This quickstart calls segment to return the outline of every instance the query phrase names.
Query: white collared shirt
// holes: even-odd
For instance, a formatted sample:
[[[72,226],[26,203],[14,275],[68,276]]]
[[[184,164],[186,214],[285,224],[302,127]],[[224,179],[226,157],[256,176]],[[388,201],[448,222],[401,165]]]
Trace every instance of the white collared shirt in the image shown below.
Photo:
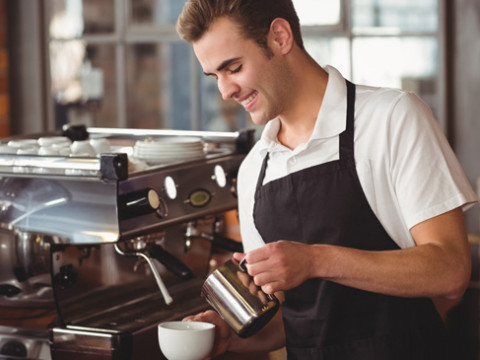
[[[373,211],[387,232],[401,248],[413,247],[415,243],[409,231],[416,224],[460,206],[467,208],[477,200],[476,195],[429,108],[414,94],[400,90],[362,86],[357,85],[355,107],[355,161],[362,188]],[[324,69],[329,73],[327,87],[312,135],[308,141],[291,150],[276,142],[280,124],[278,119],[271,120],[265,127],[261,137],[241,165],[238,177],[239,209],[240,226],[245,252],[265,244],[253,223],[254,194],[260,169],[266,153],[271,153],[263,184],[292,173],[339,158],[339,134],[346,129],[347,90],[344,78],[335,68],[328,66]]]

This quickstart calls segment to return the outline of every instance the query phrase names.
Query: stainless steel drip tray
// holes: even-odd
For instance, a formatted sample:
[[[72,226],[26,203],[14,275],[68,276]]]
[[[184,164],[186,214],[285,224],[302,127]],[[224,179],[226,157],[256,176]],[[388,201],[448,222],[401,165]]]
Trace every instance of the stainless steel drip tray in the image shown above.
[[[84,359],[97,360],[132,360],[136,359],[149,360],[155,360],[164,359],[158,346],[157,333],[157,324],[164,321],[179,320],[188,315],[206,310],[209,306],[200,296],[200,291],[197,285],[202,281],[197,280],[193,286],[177,288],[170,286],[169,289],[174,300],[173,304],[166,306],[160,294],[155,294],[117,308],[110,309],[101,313],[61,327],[53,327],[50,332],[52,356],[58,360]]]
[[[69,324],[64,327],[55,327],[50,330],[51,350],[54,358],[58,360],[84,359],[99,360],[132,360],[136,359],[149,360],[164,359],[158,346],[157,333],[157,324],[164,321],[179,320],[188,315],[206,310],[209,306],[200,296],[200,291],[198,286],[201,282],[199,278],[195,282],[181,287],[170,286],[169,289],[174,301],[171,305],[167,306],[159,293],[133,301],[124,305],[109,309],[98,314],[89,316]]]
[[[187,283],[183,283],[169,288],[171,294],[174,300],[171,305],[166,305],[164,300],[160,292],[140,297],[134,300],[112,308],[108,308],[98,313],[90,313],[89,316],[77,320],[66,325],[66,329],[82,331],[90,331],[115,334],[127,332],[134,333],[143,328],[165,321],[180,319],[188,315],[196,313],[205,310],[209,307],[205,301],[200,295],[200,290],[203,280],[199,279],[194,279]]]

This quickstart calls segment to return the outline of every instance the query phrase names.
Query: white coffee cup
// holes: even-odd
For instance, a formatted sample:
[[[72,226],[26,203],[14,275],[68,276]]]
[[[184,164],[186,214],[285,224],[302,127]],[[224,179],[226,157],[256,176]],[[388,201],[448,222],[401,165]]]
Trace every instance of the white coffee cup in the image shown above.
[[[215,325],[210,323],[189,321],[170,321],[158,325],[158,339],[160,348],[164,356],[169,360],[203,360],[210,354],[213,348],[215,333]]]
[[[17,154],[22,155],[34,155],[38,154],[39,149],[37,148],[39,147],[22,147],[17,150]]]
[[[80,156],[84,156],[88,157],[92,156],[92,157],[96,155],[95,149],[91,146],[89,140],[80,140],[78,141],[74,141],[71,146],[70,148],[71,148],[72,155]]]
[[[4,144],[0,145],[0,154],[16,154],[18,149],[10,146],[8,145],[2,145]]]
[[[71,142],[69,138],[64,136],[49,136],[45,137],[41,137],[37,140],[40,147],[48,147],[53,145],[54,144],[58,144],[62,143],[71,144]]]
[[[111,152],[110,144],[109,143],[107,139],[103,138],[96,138],[94,139],[90,139],[90,144],[94,149],[97,155],[99,155],[103,153],[107,153]]]
[[[22,148],[27,148],[38,147],[38,144],[36,139],[21,139],[17,140],[11,140],[8,142],[8,146],[19,149]]]
[[[43,146],[42,148],[41,146],[38,152],[39,155],[58,155],[59,153],[57,149],[49,146]]]

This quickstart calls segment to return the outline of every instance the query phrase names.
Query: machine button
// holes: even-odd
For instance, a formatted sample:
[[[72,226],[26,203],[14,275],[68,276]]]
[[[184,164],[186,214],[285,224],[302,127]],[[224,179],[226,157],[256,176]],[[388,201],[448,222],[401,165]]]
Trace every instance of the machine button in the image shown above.
[[[168,197],[172,200],[174,200],[177,196],[177,186],[174,180],[171,176],[166,176],[164,180],[164,185],[165,191]]]
[[[9,297],[13,297],[21,293],[21,289],[13,285],[9,284],[0,284],[0,295],[3,296]]]
[[[60,271],[56,274],[54,275],[53,279],[55,284],[57,284],[62,290],[65,289],[71,288],[76,282],[78,278],[78,274],[74,268],[72,264],[67,264],[65,265],[60,267]]]
[[[199,189],[190,193],[187,203],[188,203],[194,207],[203,207],[207,205],[210,201],[212,197],[212,194],[208,191],[204,189]]]
[[[214,174],[212,177],[216,182],[218,186],[222,188],[226,186],[227,182],[227,177],[225,172],[222,166],[220,165],[216,165],[214,168]]]

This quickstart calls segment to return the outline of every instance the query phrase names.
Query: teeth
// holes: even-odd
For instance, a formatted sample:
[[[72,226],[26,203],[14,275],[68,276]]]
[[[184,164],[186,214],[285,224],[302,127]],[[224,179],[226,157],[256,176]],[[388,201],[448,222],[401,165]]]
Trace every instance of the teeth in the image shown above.
[[[256,96],[256,92],[254,93],[246,99],[241,102],[242,105],[245,106],[249,104],[255,97]]]

